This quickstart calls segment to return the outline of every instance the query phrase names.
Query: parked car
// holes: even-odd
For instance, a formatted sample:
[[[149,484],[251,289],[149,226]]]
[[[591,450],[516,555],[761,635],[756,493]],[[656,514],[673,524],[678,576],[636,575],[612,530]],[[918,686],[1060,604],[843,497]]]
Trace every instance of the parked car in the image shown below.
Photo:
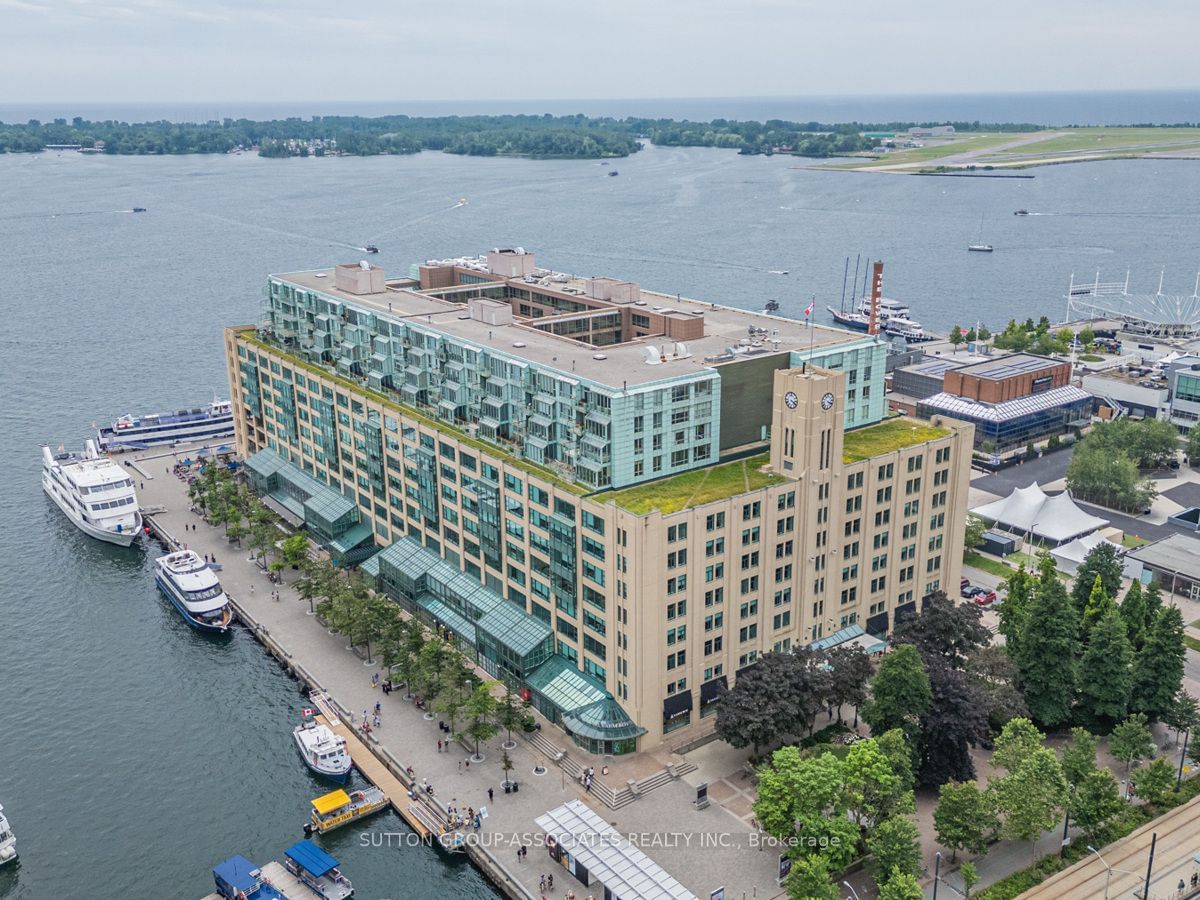
[[[960,577],[960,591],[970,586],[971,582],[965,577]]]
[[[995,590],[990,590],[975,588],[974,602],[979,605],[983,606],[992,604],[996,600],[997,596]]]
[[[960,596],[964,599],[973,599],[982,589],[978,587],[968,584],[960,589]]]

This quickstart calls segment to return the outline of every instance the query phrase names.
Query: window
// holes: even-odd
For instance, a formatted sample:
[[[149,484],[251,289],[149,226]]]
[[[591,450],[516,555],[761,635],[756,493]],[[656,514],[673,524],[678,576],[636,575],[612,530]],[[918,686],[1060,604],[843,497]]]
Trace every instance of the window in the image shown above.
[[[686,540],[688,528],[687,523],[683,523],[675,525],[669,526],[667,530],[667,539],[668,543],[673,543],[679,541]]]
[[[743,530],[741,541],[743,547],[753,543],[757,543],[760,538],[760,528],[756,525],[755,527]]]
[[[794,508],[795,504],[795,491],[789,491],[778,496],[777,501],[777,509],[781,511],[787,509]]]
[[[724,577],[724,563],[719,563],[705,568],[705,580],[707,584]]]
[[[755,501],[742,506],[742,518],[744,522],[761,516],[761,501]]]
[[[705,631],[708,632],[719,629],[723,626],[723,612],[718,612],[706,616],[704,624]]]
[[[758,612],[758,600],[752,600],[741,604],[739,610],[741,619],[744,620],[756,615]]]
[[[758,590],[759,584],[759,575],[755,575],[747,578],[742,578],[740,586],[742,595],[751,593]]]
[[[686,582],[687,578],[686,573],[667,579],[667,595],[673,595],[686,589]]]
[[[739,629],[739,641],[744,643],[749,640],[754,640],[757,636],[757,623],[746,626]]]
[[[706,542],[706,557],[710,557],[724,553],[724,538],[718,538]]]
[[[744,570],[756,567],[759,563],[759,551],[753,551],[753,552],[742,555],[741,562],[741,569]]]

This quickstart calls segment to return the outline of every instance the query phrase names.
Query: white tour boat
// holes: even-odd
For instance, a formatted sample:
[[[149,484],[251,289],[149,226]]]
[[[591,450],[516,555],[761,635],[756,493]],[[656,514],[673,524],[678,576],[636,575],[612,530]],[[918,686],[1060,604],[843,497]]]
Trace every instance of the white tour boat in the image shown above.
[[[181,550],[157,558],[155,565],[155,578],[159,587],[190,626],[200,631],[215,633],[226,633],[232,624],[232,612],[227,598],[214,571],[192,550]]]
[[[98,453],[94,441],[88,440],[83,456],[61,452],[54,454],[46,445],[42,447],[43,461],[42,484],[45,491],[76,526],[93,538],[128,547],[141,533],[142,520],[133,481],[128,472],[112,460]]]
[[[303,712],[303,722],[293,730],[295,744],[306,765],[315,773],[340,784],[345,783],[352,766],[351,757],[346,748],[346,740],[337,735],[327,726],[316,721],[314,708],[305,708]]]
[[[12,829],[3,813],[3,807],[0,805],[0,867],[17,859],[16,842]]]
[[[180,443],[191,443],[232,436],[234,432],[232,406],[229,400],[215,400],[206,408],[183,409],[170,413],[137,416],[125,415],[97,432],[97,441],[101,450],[142,449],[151,446]]]

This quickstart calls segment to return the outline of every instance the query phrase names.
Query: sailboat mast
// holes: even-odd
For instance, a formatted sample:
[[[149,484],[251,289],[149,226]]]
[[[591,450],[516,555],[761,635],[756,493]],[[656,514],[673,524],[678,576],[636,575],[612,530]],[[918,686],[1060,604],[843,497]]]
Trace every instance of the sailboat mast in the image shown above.
[[[845,264],[841,299],[840,310],[844,315],[845,309],[846,290],[848,274],[848,265],[849,261],[848,256],[845,259]]]

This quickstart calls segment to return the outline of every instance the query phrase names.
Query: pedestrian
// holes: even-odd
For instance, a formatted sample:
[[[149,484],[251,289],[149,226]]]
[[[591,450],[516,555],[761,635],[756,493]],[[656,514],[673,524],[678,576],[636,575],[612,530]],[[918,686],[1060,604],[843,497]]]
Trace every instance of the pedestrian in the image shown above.
[[[493,801],[494,793],[493,788],[489,787],[487,791],[489,799],[489,803]]]
[[[439,739],[437,742],[437,752],[440,753],[442,752],[442,741]]]
[[[543,893],[546,889],[546,877],[544,873],[540,876],[539,887],[539,891]]]
[[[211,557],[211,562],[215,564],[217,562],[215,558],[215,554],[212,554]]]
[[[462,760],[458,761],[458,770],[459,774],[461,774],[463,770],[463,765]]]
[[[250,592],[252,596],[255,592],[255,587],[253,583],[254,582],[251,582],[250,587]]]
[[[142,490],[144,490],[144,482],[139,482],[140,488]]]
[[[378,700],[375,705],[375,713],[377,714],[381,713],[381,704]]]
[[[467,759],[465,762],[465,766],[468,770],[469,769],[470,763],[470,759]]]
[[[554,886],[554,877],[552,873],[547,876],[547,888],[553,892]]]
[[[379,675],[377,672],[372,675],[372,687],[378,687],[380,680]]]

